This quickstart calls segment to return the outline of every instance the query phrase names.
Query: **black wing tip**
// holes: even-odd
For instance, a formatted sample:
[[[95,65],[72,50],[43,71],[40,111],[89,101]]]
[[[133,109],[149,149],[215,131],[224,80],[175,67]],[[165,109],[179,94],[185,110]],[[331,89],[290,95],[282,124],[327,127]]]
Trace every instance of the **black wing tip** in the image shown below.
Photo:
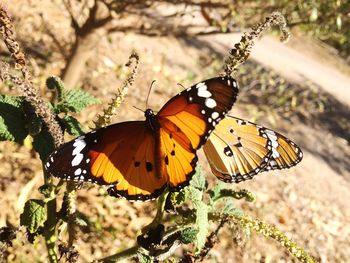
[[[123,191],[117,190],[116,190],[115,186],[108,188],[107,191],[108,195],[118,198],[122,198],[132,202],[136,201],[140,201],[142,202],[146,201],[150,201],[154,200],[160,196],[164,191],[167,186],[166,184],[160,188],[155,190],[154,192],[149,195],[141,195],[143,194],[132,195],[128,194],[127,190],[121,190]]]

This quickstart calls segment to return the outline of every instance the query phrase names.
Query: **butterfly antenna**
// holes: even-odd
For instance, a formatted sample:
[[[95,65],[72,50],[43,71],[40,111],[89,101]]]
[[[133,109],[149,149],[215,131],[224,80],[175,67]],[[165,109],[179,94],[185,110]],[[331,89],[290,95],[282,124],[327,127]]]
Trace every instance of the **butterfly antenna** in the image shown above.
[[[143,112],[145,111],[135,106],[133,106],[134,108],[141,111],[142,112]]]
[[[178,87],[179,85],[183,90],[187,89],[180,83],[177,83]]]
[[[148,101],[151,91],[153,85],[156,81],[157,80],[153,80],[150,86],[147,97],[146,102],[146,109],[148,109]]]

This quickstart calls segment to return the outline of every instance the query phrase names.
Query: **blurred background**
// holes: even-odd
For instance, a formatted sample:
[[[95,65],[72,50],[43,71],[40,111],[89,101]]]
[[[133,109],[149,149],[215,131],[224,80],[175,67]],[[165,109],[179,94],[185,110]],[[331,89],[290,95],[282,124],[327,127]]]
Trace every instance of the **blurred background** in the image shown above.
[[[68,88],[80,87],[98,97],[103,103],[93,106],[76,116],[88,131],[97,115],[121,86],[129,70],[124,66],[133,49],[140,55],[140,65],[136,80],[114,121],[144,119],[143,114],[132,106],[144,108],[147,94],[152,81],[156,79],[148,105],[156,111],[170,98],[182,89],[177,83],[186,87],[221,73],[228,51],[250,27],[260,22],[274,11],[279,11],[284,15],[291,30],[291,40],[286,44],[280,43],[278,30],[268,32],[256,42],[249,60],[241,66],[235,75],[240,85],[240,94],[231,114],[267,126],[289,137],[301,147],[304,153],[304,160],[292,169],[260,174],[255,179],[231,187],[237,189],[244,188],[256,194],[256,202],[237,201],[237,205],[250,215],[275,225],[302,246],[320,262],[349,262],[350,254],[350,150],[349,146],[350,134],[350,3],[344,0],[316,1],[208,1],[201,0],[165,1],[49,0],[8,0],[2,2],[12,16],[18,40],[28,57],[35,84],[48,100],[54,95],[45,88],[45,79],[51,75],[61,76]],[[77,209],[87,224],[79,230],[75,246],[80,254],[79,262],[87,262],[133,245],[139,229],[150,222],[155,213],[156,202],[134,203],[105,196],[105,189],[87,184],[78,194]],[[39,157],[27,146],[2,141],[0,145],[0,191],[1,200],[0,227],[9,224],[19,226],[19,216],[26,200],[40,195],[36,188],[42,184],[42,169]],[[211,251],[207,262],[294,262],[293,257],[275,242],[254,234],[250,239],[222,231],[217,244]],[[2,256],[3,262],[46,262],[43,240],[37,239],[34,246],[27,245],[24,230]],[[2,41],[0,47],[1,60],[12,61]],[[204,158],[200,164],[214,184],[217,180],[210,173]],[[19,95],[17,91],[1,85],[1,93]]]

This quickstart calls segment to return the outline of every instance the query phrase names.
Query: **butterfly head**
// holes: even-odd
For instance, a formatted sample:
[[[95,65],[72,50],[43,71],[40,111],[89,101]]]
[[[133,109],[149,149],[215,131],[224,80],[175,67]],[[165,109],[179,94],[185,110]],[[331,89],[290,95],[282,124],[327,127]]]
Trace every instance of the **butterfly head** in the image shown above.
[[[146,119],[147,119],[155,115],[152,109],[146,109],[146,111],[144,112]]]
[[[159,122],[156,115],[154,114],[153,110],[149,109],[146,109],[145,114],[147,126],[153,131],[157,131],[155,130],[159,129]]]

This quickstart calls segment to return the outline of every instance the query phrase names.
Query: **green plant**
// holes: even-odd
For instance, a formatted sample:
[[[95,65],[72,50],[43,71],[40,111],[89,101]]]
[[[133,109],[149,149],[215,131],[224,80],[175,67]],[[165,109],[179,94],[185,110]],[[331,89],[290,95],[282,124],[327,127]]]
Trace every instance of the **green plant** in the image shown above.
[[[243,198],[249,202],[254,201],[253,194],[245,190],[234,191],[226,187],[221,183],[210,189],[204,176],[199,170],[191,181],[190,186],[179,192],[169,193],[166,189],[158,200],[158,207],[156,216],[151,224],[143,228],[137,239],[137,245],[100,260],[104,262],[109,262],[132,257],[137,257],[142,262],[150,262],[154,260],[163,260],[171,256],[176,248],[182,245],[192,244],[193,248],[183,256],[182,262],[193,260],[202,260],[216,243],[216,237],[221,229],[225,224],[238,225],[242,231],[249,234],[252,230],[274,239],[289,250],[294,256],[303,262],[313,262],[312,258],[301,248],[295,243],[291,241],[276,228],[246,215],[243,211],[236,208],[234,200]],[[83,133],[83,129],[77,119],[72,116],[71,112],[81,112],[86,106],[99,102],[96,98],[81,90],[66,90],[58,77],[51,77],[47,79],[46,86],[55,92],[56,98],[53,102],[47,103],[40,97],[31,80],[30,72],[27,68],[24,54],[15,40],[11,22],[5,10],[0,8],[0,25],[6,45],[15,59],[16,67],[22,72],[22,77],[15,76],[7,63],[1,63],[0,68],[0,78],[7,86],[15,86],[23,92],[24,96],[15,96],[1,95],[1,103],[2,107],[0,123],[0,130],[1,140],[14,141],[20,145],[27,136],[33,137],[33,146],[35,151],[39,153],[41,160],[45,161],[49,153],[63,143],[63,131],[75,136]],[[44,184],[39,188],[42,198],[27,200],[22,214],[20,218],[20,224],[26,229],[30,243],[40,236],[44,237],[50,262],[58,262],[63,255],[71,262],[75,261],[79,255],[73,246],[75,238],[76,225],[85,226],[86,222],[75,208],[75,197],[76,185],[71,182],[67,184],[60,210],[58,212],[58,198],[63,184],[62,180],[57,183],[48,175],[44,173]],[[272,24],[282,22],[282,28],[285,22],[276,12],[263,23],[258,25],[251,34],[246,34],[239,45],[232,50],[226,66],[226,74],[231,74],[249,55],[254,39]],[[130,60],[136,60],[135,65],[124,85],[111,102],[108,107],[95,123],[97,127],[105,126],[122,102],[135,77],[139,57],[135,54],[131,54]],[[9,227],[1,228],[1,241],[9,247],[16,236],[16,231]],[[62,231],[59,225],[67,225],[69,235],[67,245],[58,244],[58,231]],[[165,227],[164,222],[172,223],[171,227]],[[237,231],[236,227],[231,229],[233,234]],[[165,213],[172,210],[175,214]],[[215,225],[214,231],[211,226]]]

